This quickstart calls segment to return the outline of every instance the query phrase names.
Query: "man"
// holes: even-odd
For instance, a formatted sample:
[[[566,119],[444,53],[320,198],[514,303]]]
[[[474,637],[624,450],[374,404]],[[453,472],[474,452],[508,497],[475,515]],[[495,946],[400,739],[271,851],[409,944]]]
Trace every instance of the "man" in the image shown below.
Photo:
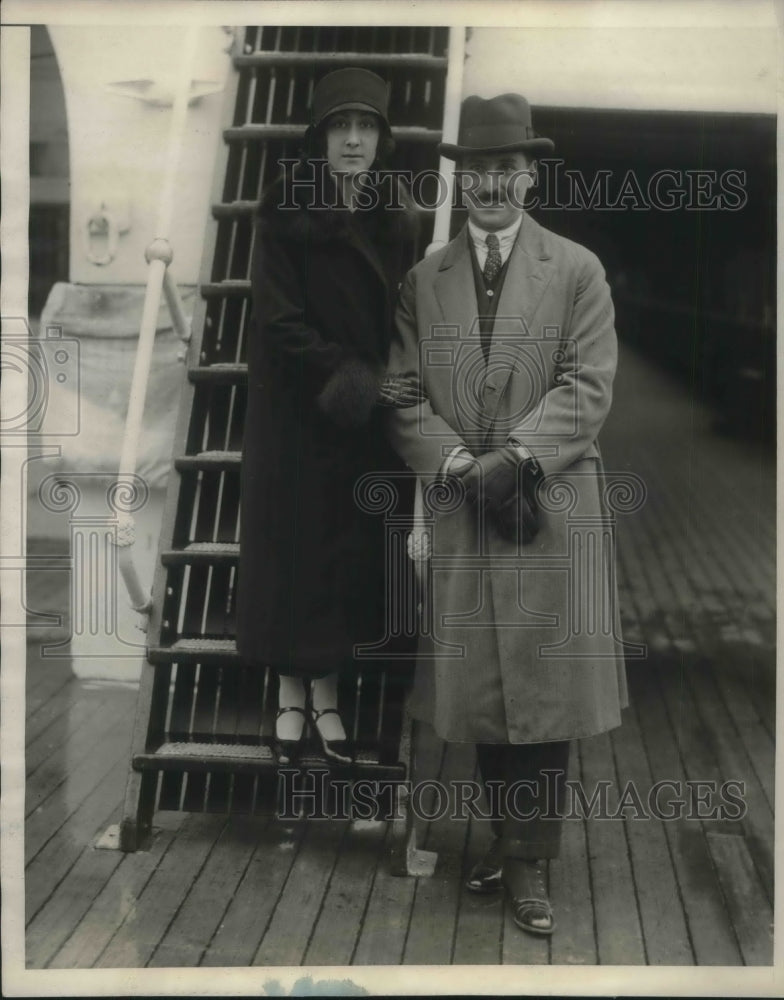
[[[541,227],[523,209],[525,194],[534,181],[536,156],[553,151],[553,143],[533,132],[528,102],[520,95],[506,94],[486,100],[473,95],[463,102],[458,144],[441,144],[441,154],[458,162],[469,220],[454,240],[419,263],[408,275],[401,292],[389,372],[420,382],[427,398],[419,404],[389,411],[388,430],[392,444],[423,482],[431,530],[430,622],[421,646],[414,692],[414,716],[427,722],[447,741],[474,742],[488,801],[497,803],[492,846],[465,883],[475,893],[507,889],[516,925],[531,933],[551,934],[555,925],[545,883],[545,861],[558,855],[569,742],[617,727],[627,690],[616,608],[611,537],[603,499],[603,472],[596,439],[610,406],[616,355],[613,307],[602,267],[592,252]]]

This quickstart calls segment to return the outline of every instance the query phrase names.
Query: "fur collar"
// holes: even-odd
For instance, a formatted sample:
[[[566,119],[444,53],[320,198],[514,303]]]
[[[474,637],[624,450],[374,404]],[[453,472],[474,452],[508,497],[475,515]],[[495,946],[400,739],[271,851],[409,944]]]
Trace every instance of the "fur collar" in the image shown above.
[[[322,171],[320,161],[301,163],[269,187],[262,198],[256,217],[263,222],[266,230],[287,241],[296,242],[325,243],[348,238],[351,213],[341,205],[337,189],[326,167]],[[403,208],[391,208],[382,203],[384,193],[389,191],[389,181],[385,182],[378,193],[378,205],[368,210],[374,217],[376,237],[382,244],[414,240],[419,226],[419,213],[396,177],[399,203]]]

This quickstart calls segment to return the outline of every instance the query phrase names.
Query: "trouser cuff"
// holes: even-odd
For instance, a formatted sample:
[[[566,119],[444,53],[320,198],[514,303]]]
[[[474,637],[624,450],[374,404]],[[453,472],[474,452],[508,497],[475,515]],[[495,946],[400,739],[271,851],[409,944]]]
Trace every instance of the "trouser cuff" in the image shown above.
[[[545,859],[553,859],[558,857],[560,852],[560,837],[536,841],[525,840],[520,838],[504,838],[501,845],[504,858],[512,858],[530,861]]]

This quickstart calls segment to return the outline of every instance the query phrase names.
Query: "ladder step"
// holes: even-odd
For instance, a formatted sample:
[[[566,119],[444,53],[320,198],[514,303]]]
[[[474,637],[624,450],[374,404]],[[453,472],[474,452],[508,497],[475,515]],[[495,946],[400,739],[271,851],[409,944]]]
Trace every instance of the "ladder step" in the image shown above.
[[[402,68],[415,68],[437,70],[447,70],[447,57],[415,52],[407,53],[326,52],[262,51],[235,55],[233,62],[236,67],[305,66],[311,65],[336,67],[345,66],[376,67],[393,69]]]
[[[216,203],[211,206],[212,216],[217,219],[226,218],[236,218],[253,214],[258,206],[258,202],[249,200],[236,200],[231,202]]]
[[[255,213],[259,203],[255,201],[246,201],[238,200],[232,202],[214,203],[211,208],[212,214],[215,219],[238,219],[251,216]],[[436,206],[431,204],[417,206],[417,212],[425,216],[434,213]],[[210,288],[209,294],[216,295],[222,292],[214,290],[214,283]]]
[[[193,383],[206,383],[226,385],[243,384],[247,382],[247,363],[216,363],[209,365],[197,366],[189,369],[188,374],[189,380]]]
[[[235,542],[193,542],[181,549],[166,550],[161,553],[161,560],[164,565],[199,565],[235,564],[239,556],[239,544]]]
[[[254,745],[206,742],[168,742],[161,745],[156,751],[133,755],[133,766],[136,771],[157,770],[166,771],[255,772],[268,769],[277,769],[278,765],[271,747],[265,744]],[[352,767],[341,771],[349,771],[367,778],[394,780],[403,780],[407,774],[404,763],[380,763],[377,751],[359,751]],[[304,749],[297,766],[304,769],[329,767],[327,759],[321,755]]]
[[[226,142],[238,142],[301,139],[307,126],[303,124],[254,124],[227,127],[222,134]],[[402,142],[435,144],[441,141],[442,134],[441,130],[430,129],[418,126],[393,126],[391,130],[394,139]]]
[[[206,451],[191,455],[178,456],[175,460],[175,468],[179,471],[198,471],[203,470],[216,471],[237,470],[241,464],[241,452],[223,451]]]
[[[179,639],[170,646],[150,647],[147,652],[147,658],[152,665],[159,665],[173,663],[198,663],[241,664],[234,639],[218,639],[198,638],[196,639]]]
[[[251,285],[249,280],[243,279],[227,279],[219,282],[215,282],[205,283],[200,286],[200,291],[203,298],[210,298],[234,296],[249,296],[251,291]]]

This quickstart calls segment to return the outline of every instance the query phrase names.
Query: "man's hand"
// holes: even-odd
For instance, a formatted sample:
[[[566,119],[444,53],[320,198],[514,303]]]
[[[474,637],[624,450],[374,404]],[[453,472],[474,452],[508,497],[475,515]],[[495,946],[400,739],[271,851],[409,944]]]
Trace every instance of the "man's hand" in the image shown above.
[[[500,534],[509,541],[522,544],[529,544],[538,533],[540,527],[538,515],[538,507],[535,496],[535,486],[530,490],[524,485],[523,490],[511,497],[507,502],[492,513],[493,519]]]
[[[412,376],[398,375],[388,375],[381,384],[377,399],[377,405],[395,408],[406,408],[419,405],[427,400],[427,394],[419,379]]]
[[[535,462],[526,461],[521,463],[518,453],[509,445],[474,459],[472,466],[462,477],[469,499],[481,506],[485,513],[492,518],[499,532],[506,540],[527,545],[539,532],[538,506],[535,495],[538,481]]]
[[[518,481],[519,457],[512,447],[505,446],[475,458],[471,466],[462,477],[468,498],[479,506],[493,510],[497,509],[508,501],[517,491]]]

